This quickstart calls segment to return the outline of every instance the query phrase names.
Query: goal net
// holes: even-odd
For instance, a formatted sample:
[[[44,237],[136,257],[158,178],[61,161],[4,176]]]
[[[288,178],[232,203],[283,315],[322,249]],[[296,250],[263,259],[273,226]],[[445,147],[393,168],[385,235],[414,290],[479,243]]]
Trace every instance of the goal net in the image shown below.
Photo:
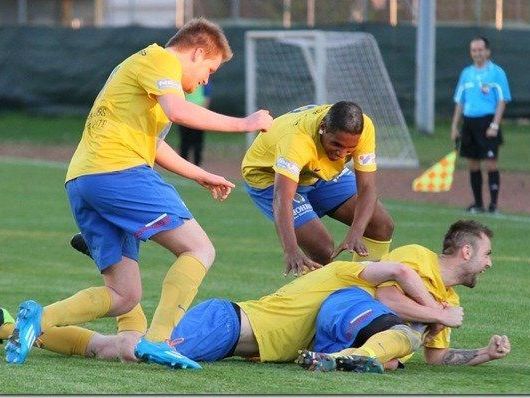
[[[273,115],[277,116],[304,105],[313,104],[333,103],[343,100],[355,101],[373,121],[376,128],[377,164],[382,167],[418,167],[418,159],[406,124],[376,41],[372,35],[365,33],[317,31],[248,31],[245,38],[246,52],[246,109],[249,113],[261,108],[270,110]],[[252,142],[254,135],[248,134],[248,143]]]

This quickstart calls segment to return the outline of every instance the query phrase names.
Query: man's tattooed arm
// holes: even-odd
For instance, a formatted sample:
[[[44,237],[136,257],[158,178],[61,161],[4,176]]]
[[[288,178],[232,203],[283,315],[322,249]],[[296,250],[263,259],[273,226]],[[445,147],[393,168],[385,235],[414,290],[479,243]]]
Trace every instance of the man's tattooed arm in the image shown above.
[[[507,336],[494,335],[491,338],[488,346],[476,349],[447,349],[425,348],[425,358],[427,363],[439,365],[476,365],[490,361],[503,358],[509,354],[511,350],[511,345]]]
[[[481,354],[479,349],[466,350],[464,349],[448,349],[444,356],[442,360],[442,365],[471,365],[484,362],[484,361],[474,362]]]

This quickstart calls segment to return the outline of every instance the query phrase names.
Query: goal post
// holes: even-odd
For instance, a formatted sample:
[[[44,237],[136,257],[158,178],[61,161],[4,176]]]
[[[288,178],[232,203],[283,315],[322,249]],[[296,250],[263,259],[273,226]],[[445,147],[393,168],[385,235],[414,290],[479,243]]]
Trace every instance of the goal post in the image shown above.
[[[281,30],[277,31],[247,31],[245,35],[246,79],[246,112],[251,113],[258,109],[269,109],[273,115],[277,116],[304,105],[330,103],[346,100],[358,103],[366,114],[373,120],[376,130],[377,163],[380,167],[415,168],[419,165],[417,155],[395,93],[376,41],[372,34],[357,32],[340,32],[309,30]],[[254,139],[254,134],[247,134],[247,145]]]

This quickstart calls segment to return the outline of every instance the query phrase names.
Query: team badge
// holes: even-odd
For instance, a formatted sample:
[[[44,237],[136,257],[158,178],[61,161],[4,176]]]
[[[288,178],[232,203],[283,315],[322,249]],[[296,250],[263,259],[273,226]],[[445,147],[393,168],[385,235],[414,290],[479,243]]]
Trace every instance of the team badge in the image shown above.
[[[358,162],[362,165],[366,165],[375,164],[375,160],[376,156],[375,153],[369,153],[365,154],[362,154],[358,156]]]

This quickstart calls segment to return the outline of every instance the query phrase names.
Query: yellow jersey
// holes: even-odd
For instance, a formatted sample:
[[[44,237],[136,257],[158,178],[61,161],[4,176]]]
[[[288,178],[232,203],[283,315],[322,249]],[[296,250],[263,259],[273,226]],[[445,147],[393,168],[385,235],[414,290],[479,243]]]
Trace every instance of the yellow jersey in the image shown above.
[[[375,130],[371,119],[363,114],[364,127],[359,141],[351,156],[344,159],[332,161],[327,157],[320,140],[319,128],[323,119],[332,105],[328,104],[319,106],[311,105],[296,109],[275,119],[271,127],[267,132],[259,134],[247,151],[242,162],[241,170],[243,178],[250,187],[262,189],[273,185],[275,173],[282,174],[303,186],[312,185],[320,179],[328,181],[338,176],[344,168],[346,163],[353,159],[353,165],[355,170],[371,172],[376,170],[375,153]]]
[[[130,56],[115,68],[95,100],[85,124],[81,140],[71,160],[66,177],[66,182],[82,175],[118,171],[144,164],[154,166],[158,139],[164,139],[172,125],[157,100],[157,96],[172,93],[185,97],[181,84],[182,70],[180,62],[175,55],[156,44],[153,44]]]
[[[458,306],[460,302],[459,296],[452,287],[446,288],[441,275],[438,255],[426,248],[419,245],[407,245],[396,248],[382,257],[380,261],[397,262],[407,265],[418,273],[427,289],[438,302],[445,302],[453,306]],[[433,348],[449,348],[450,344],[450,340],[451,328],[446,327],[430,342],[425,344],[426,347]],[[380,286],[396,286],[401,290],[395,281],[382,283]]]
[[[293,361],[298,355],[298,350],[308,348],[315,334],[316,318],[322,303],[332,292],[345,287],[359,286],[373,295],[375,287],[359,277],[366,265],[362,263],[358,263],[343,261],[336,261],[300,277],[279,289],[274,293],[263,297],[258,300],[251,300],[237,303],[248,317],[259,347],[260,358],[261,362],[278,362]]]

